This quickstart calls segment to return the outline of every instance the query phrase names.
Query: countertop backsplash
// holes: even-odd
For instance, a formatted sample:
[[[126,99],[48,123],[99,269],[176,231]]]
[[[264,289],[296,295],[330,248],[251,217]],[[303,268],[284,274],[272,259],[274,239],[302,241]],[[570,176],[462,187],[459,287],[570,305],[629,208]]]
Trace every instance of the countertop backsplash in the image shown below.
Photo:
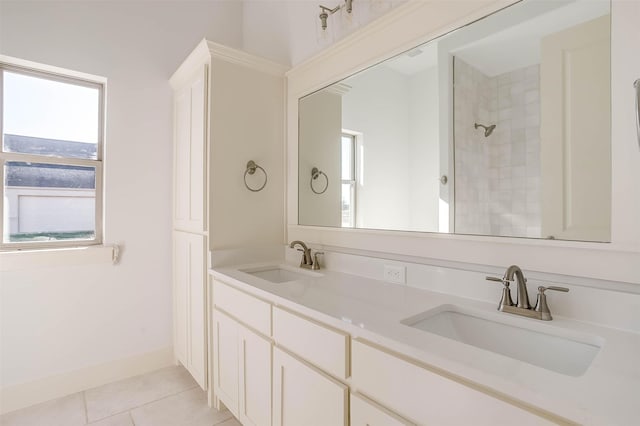
[[[313,245],[312,249],[324,252],[320,257],[321,268],[383,281],[385,265],[404,268],[406,282],[399,284],[476,300],[498,304],[502,288],[499,283],[485,280],[486,276],[502,276],[509,263],[500,268],[486,265],[459,264],[448,266],[426,264],[430,259],[411,259],[411,261],[402,261],[392,258],[384,258],[382,253],[376,253],[372,256],[345,253]],[[546,274],[527,270],[526,261],[518,264],[522,269],[526,278],[530,301],[535,304],[538,286],[560,285],[569,288],[569,293],[548,294],[548,302],[553,316],[566,318],[634,332],[640,333],[640,285],[613,282],[577,277]],[[299,265],[301,253],[286,246],[284,252],[285,263],[293,265]],[[516,300],[516,285],[511,285],[511,297]],[[264,259],[249,259],[256,262]]]

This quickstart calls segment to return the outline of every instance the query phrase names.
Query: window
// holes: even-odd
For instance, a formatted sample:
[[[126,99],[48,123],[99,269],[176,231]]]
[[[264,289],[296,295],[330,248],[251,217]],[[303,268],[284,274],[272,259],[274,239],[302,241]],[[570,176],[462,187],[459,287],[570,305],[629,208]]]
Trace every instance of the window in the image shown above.
[[[102,82],[73,77],[68,74],[47,72],[0,62],[0,132],[2,136],[0,147],[0,167],[2,179],[0,198],[0,210],[2,217],[0,224],[0,249],[36,248],[98,244],[102,242],[102,169],[104,94],[104,86]]]
[[[356,136],[352,134],[343,133],[341,140],[341,189],[342,227],[355,227],[356,201],[355,193],[356,189]]]

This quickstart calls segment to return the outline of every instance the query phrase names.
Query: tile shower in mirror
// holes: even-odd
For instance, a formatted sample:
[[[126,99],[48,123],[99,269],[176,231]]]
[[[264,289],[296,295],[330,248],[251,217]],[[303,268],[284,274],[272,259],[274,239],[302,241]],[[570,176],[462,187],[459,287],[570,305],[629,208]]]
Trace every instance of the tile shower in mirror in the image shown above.
[[[500,32],[481,37],[452,51],[454,81],[455,231],[459,233],[541,238],[579,239],[605,241],[609,239],[610,165],[609,17],[607,9],[593,8],[574,3],[534,17],[516,26],[507,26]]]
[[[495,75],[491,72],[485,73],[456,56],[454,60],[454,117],[456,200],[455,219],[456,231],[460,233],[528,237],[541,237],[540,178],[540,104],[539,63]]]
[[[299,100],[299,224],[307,225],[557,239],[592,241],[610,241],[611,162],[610,157],[610,46],[609,3],[605,1],[553,1],[525,0],[473,23],[404,53]]]

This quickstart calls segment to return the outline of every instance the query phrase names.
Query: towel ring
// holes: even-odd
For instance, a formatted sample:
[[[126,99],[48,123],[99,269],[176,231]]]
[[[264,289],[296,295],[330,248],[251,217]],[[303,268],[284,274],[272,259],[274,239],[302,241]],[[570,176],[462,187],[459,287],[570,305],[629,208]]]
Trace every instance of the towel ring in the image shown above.
[[[317,168],[318,167],[313,167],[311,173],[310,187],[315,194],[323,194],[327,189],[329,184],[328,177],[325,173]],[[313,181],[317,179],[320,175],[323,175],[326,181],[324,189],[321,191],[316,191],[316,190],[313,185]]]
[[[262,190],[266,186],[268,178],[266,171],[252,160],[250,160],[246,166],[246,170],[244,174],[244,181],[245,187],[249,190],[253,192],[258,192]],[[264,181],[262,185],[258,188],[253,188],[248,185],[247,180],[247,175],[255,175],[256,169],[260,169],[264,175]]]

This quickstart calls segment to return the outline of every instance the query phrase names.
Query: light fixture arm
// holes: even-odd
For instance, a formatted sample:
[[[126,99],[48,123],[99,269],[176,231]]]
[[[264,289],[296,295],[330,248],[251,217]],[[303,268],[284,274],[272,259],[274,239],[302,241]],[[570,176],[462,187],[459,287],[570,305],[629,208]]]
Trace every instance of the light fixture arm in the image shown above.
[[[318,6],[320,7],[322,13],[327,13],[330,15],[336,12],[340,9],[341,5],[339,5],[332,9],[322,5]]]
[[[352,13],[353,4],[352,6],[353,0],[345,0],[344,5],[340,4],[333,8],[331,8],[321,5],[319,5],[321,12],[319,15],[321,22],[322,29],[326,31],[327,25],[327,20],[329,16],[335,13],[343,7],[345,7],[348,13]]]

